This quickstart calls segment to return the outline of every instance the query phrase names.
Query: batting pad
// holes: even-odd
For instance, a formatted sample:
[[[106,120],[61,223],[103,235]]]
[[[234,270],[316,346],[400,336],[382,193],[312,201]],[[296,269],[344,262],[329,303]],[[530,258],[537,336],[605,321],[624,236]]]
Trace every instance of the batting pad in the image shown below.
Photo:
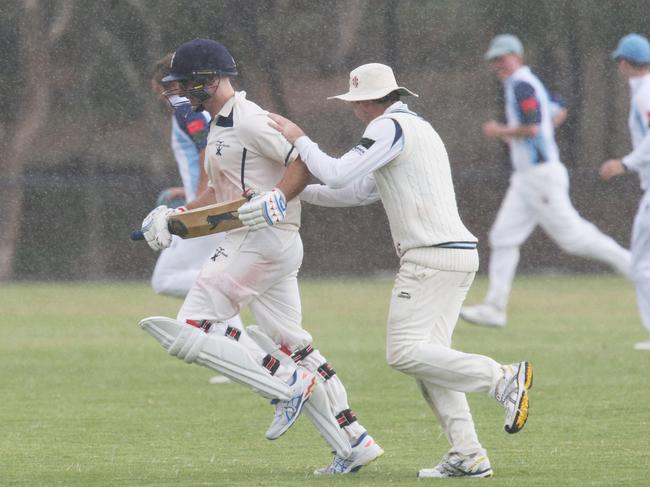
[[[188,363],[196,363],[214,370],[235,381],[248,386],[268,399],[277,399],[286,401],[291,398],[291,392],[289,386],[280,380],[273,377],[260,365],[254,359],[240,343],[228,337],[211,334],[206,334],[203,330],[167,317],[150,317],[142,320],[138,325],[150,334],[171,354]]]
[[[320,385],[314,389],[304,406],[303,411],[329,446],[342,458],[348,458],[352,451],[349,439],[332,414],[332,409],[328,394]],[[248,334],[260,347],[263,351],[275,357],[284,364],[295,368],[295,363],[286,353],[282,352],[277,344],[256,325],[251,325],[246,328]]]

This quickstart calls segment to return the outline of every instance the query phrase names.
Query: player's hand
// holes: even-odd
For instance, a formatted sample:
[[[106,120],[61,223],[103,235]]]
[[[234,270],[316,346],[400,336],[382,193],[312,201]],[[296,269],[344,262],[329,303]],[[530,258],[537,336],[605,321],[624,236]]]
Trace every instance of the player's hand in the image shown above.
[[[238,210],[239,218],[241,222],[252,230],[256,230],[276,224],[284,220],[286,214],[287,206],[286,199],[281,190],[277,189],[272,190],[253,197],[250,201],[241,206]]]
[[[600,177],[604,180],[608,180],[616,176],[624,174],[626,171],[625,167],[620,159],[611,159],[604,162],[601,166],[599,171]]]
[[[482,130],[485,136],[489,138],[496,138],[501,137],[501,124],[494,120],[489,120],[483,124]]]
[[[143,221],[141,229],[144,237],[150,247],[155,251],[162,250],[170,246],[172,240],[172,236],[168,228],[168,216],[186,211],[185,207],[171,209],[164,205],[157,207],[148,214]]]
[[[304,131],[294,123],[288,119],[280,115],[272,113],[268,113],[268,117],[270,118],[268,125],[282,134],[289,143],[294,144],[297,139],[305,135]]]

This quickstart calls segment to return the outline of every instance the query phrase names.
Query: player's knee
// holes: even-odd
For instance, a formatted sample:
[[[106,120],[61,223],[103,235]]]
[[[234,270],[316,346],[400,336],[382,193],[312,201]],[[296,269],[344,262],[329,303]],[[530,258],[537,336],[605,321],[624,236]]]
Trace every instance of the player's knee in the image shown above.
[[[394,369],[398,371],[404,372],[408,369],[409,365],[408,355],[407,351],[404,347],[388,346],[386,352],[386,360],[389,366]]]

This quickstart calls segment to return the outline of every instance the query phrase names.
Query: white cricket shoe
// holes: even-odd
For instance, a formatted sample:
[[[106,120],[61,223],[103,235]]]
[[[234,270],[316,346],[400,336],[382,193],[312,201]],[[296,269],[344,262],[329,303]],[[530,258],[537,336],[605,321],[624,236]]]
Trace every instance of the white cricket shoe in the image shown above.
[[[634,345],[634,349],[637,350],[646,351],[650,350],[650,339],[647,340],[638,342]]]
[[[474,455],[466,456],[456,453],[448,454],[444,456],[439,464],[433,468],[421,469],[418,473],[418,478],[440,478],[457,477],[480,478],[491,477],[493,473],[489,460],[484,451]]]
[[[505,327],[506,323],[506,312],[489,303],[484,303],[473,306],[463,306],[460,311],[460,317],[464,320],[470,323],[490,327]]]
[[[275,440],[285,433],[295,422],[299,416],[305,403],[308,399],[317,383],[316,376],[303,367],[299,367],[294,373],[289,383],[291,391],[291,399],[287,400],[275,399],[270,402],[275,406],[275,412],[274,417],[270,426],[266,433],[266,438],[270,440]]]
[[[352,445],[352,452],[349,457],[345,458],[335,455],[331,464],[327,466],[314,471],[314,475],[333,475],[355,473],[364,466],[367,465],[384,454],[384,450],[380,447],[368,433],[364,432],[354,445]]]
[[[521,362],[502,366],[503,376],[497,385],[495,396],[496,400],[505,408],[505,431],[509,433],[516,433],[523,428],[528,418],[529,406],[528,390],[532,387],[533,379],[532,363],[528,362]]]

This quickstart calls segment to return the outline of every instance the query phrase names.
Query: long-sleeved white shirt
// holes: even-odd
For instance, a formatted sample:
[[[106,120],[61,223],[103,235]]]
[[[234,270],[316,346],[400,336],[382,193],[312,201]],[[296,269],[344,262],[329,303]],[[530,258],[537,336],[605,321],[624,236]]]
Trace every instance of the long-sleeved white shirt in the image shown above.
[[[324,183],[324,185],[309,185],[301,195],[301,200],[323,206],[357,206],[369,204],[379,200],[379,194],[376,188],[373,172],[394,159],[402,152],[404,145],[402,130],[395,121],[388,119],[376,119],[369,123],[359,143],[340,158],[334,158],[321,151],[317,144],[307,136],[303,136],[296,140],[295,146],[311,173]],[[398,112],[409,112],[407,105],[402,102],[397,102],[386,109],[385,113]]]
[[[650,189],[650,74],[646,74],[645,76],[630,78],[629,82],[631,94],[631,103],[628,124],[632,139],[633,151],[624,157],[622,161],[626,167],[639,173],[641,181],[641,185],[644,190]]]

